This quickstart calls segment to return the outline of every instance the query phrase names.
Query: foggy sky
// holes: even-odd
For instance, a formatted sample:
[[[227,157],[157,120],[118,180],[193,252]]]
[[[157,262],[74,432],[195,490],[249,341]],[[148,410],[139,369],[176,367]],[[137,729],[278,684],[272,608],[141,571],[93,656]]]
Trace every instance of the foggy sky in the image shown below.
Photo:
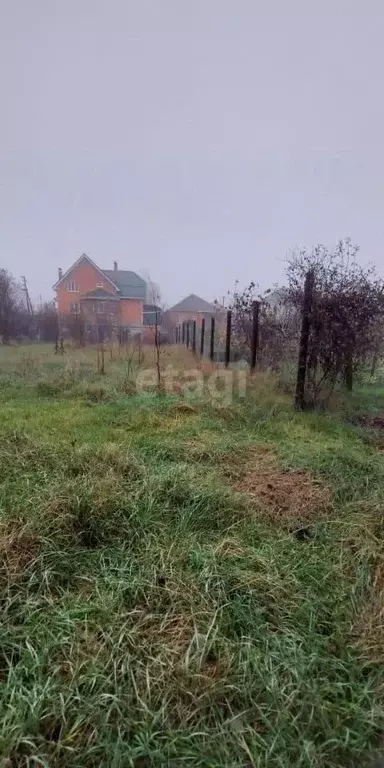
[[[384,3],[352,0],[138,0],[0,0],[0,265],[28,278],[33,296],[51,297],[58,267],[68,268],[84,251],[103,268],[112,268],[115,259],[121,268],[149,273],[170,305],[193,291],[207,299],[224,296],[238,278],[242,285],[254,279],[264,288],[282,277],[286,253],[297,244],[329,244],[348,234],[361,248],[361,261],[374,261],[384,276],[384,96]]]

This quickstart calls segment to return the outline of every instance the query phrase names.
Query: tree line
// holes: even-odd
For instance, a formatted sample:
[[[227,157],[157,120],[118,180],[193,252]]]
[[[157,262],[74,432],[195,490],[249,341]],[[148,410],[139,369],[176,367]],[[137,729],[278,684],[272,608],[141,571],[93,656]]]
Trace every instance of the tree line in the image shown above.
[[[25,339],[47,341],[55,341],[58,334],[58,324],[56,308],[54,301],[48,302],[42,302],[37,308],[28,308],[23,287],[7,270],[0,268],[0,342],[7,344]]]

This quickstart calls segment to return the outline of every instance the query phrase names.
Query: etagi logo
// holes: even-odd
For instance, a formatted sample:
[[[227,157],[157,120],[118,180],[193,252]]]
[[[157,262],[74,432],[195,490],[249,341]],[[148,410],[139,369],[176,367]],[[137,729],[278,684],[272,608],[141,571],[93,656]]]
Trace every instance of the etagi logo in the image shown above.
[[[181,393],[185,399],[189,401],[201,399],[207,399],[217,404],[230,405],[233,401],[234,396],[245,397],[247,377],[245,370],[216,369],[208,374],[199,369],[188,369],[183,371],[169,364],[161,373],[160,382],[162,391],[168,394]],[[135,380],[137,393],[143,396],[153,395],[159,387],[159,380],[156,368],[151,368],[139,372]]]

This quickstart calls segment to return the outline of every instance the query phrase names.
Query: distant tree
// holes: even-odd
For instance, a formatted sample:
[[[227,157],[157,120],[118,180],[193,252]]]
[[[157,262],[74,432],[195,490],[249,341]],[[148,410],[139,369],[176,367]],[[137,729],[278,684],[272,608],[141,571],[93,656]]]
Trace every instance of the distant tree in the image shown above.
[[[35,314],[35,323],[37,332],[37,336],[40,340],[48,342],[55,342],[59,334],[58,317],[56,307],[54,301],[49,302],[42,302]]]
[[[245,357],[249,355],[251,345],[252,331],[252,306],[254,301],[261,298],[258,292],[258,286],[252,281],[248,286],[243,289],[239,288],[238,280],[236,281],[234,291],[229,294],[229,305],[232,312],[232,320],[233,342],[236,347]]]
[[[153,304],[160,305],[162,300],[161,297],[161,293],[159,285],[150,278],[148,274],[146,274],[144,279],[146,280],[146,304]]]
[[[8,344],[12,338],[16,337],[24,330],[25,320],[25,309],[23,305],[23,296],[21,288],[12,275],[6,269],[0,269],[0,336],[4,344]]]

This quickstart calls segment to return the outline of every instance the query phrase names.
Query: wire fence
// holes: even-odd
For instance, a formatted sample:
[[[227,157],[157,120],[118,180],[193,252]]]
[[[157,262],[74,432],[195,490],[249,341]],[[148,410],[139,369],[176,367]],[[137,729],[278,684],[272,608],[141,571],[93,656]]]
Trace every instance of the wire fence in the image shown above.
[[[196,357],[205,358],[225,367],[236,365],[248,369],[252,375],[259,370],[270,370],[278,374],[282,382],[290,392],[295,393],[295,405],[299,410],[305,407],[305,391],[312,296],[312,275],[309,271],[305,280],[303,305],[300,313],[284,316],[284,321],[278,315],[279,310],[266,314],[260,301],[253,301],[247,313],[247,323],[239,326],[238,314],[231,309],[217,316],[212,315],[210,319],[203,318],[187,320],[173,328],[171,335],[171,343],[186,345]]]

